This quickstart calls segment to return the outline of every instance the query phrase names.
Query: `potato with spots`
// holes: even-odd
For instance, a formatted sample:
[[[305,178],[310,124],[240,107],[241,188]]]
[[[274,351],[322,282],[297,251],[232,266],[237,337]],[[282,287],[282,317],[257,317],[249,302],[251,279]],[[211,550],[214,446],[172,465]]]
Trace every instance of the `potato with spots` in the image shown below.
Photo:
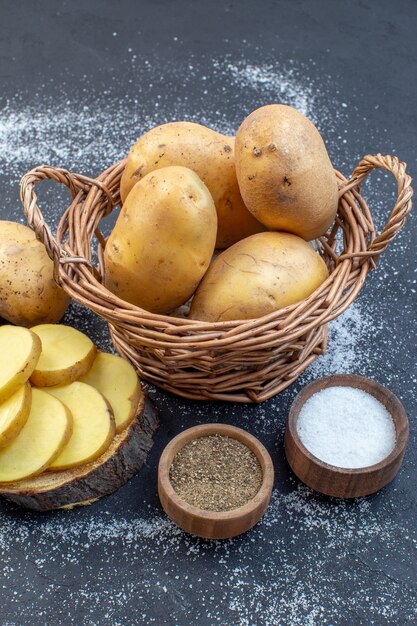
[[[234,138],[225,136],[199,124],[188,122],[172,122],[155,127],[140,137],[130,151],[127,160],[126,168],[122,177],[120,191],[123,203],[133,186],[150,172],[163,167],[176,165],[190,168],[200,177],[210,191],[217,211],[218,227],[216,248],[225,248],[245,237],[265,229],[246,208],[241,196],[236,176],[234,153]]]
[[[33,230],[21,224],[9,221],[0,221],[0,317],[14,324],[27,327],[41,323],[54,323],[60,320],[69,305],[70,299],[66,293],[55,283],[54,276],[53,262],[49,257],[43,244],[37,240]]]
[[[214,250],[217,228],[217,215],[213,200],[208,189],[195,172],[185,167],[171,166],[150,172],[133,187],[125,201],[114,228],[108,240],[104,254],[106,287],[122,299],[153,313],[167,313],[184,304],[192,295],[208,267]]]
[[[296,235],[280,232],[266,232],[253,235],[237,243],[221,253],[210,267],[198,288],[191,304],[190,318],[210,322],[257,318],[305,299],[317,289],[328,277],[327,267],[320,255],[304,240]]]
[[[336,176],[322,138],[314,124],[294,108],[285,105],[273,104],[256,109],[243,121],[236,135],[235,153],[237,177],[241,194],[247,207],[258,220],[271,230],[292,232],[309,241],[324,234],[335,218],[338,202],[338,186]]]

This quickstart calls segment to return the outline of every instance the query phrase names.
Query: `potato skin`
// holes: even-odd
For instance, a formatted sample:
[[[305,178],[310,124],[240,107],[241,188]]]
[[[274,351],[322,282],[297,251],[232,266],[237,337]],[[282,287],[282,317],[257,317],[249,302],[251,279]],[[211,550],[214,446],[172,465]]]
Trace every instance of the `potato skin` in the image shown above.
[[[242,123],[237,133],[235,148],[236,168],[240,191],[247,207],[259,221],[272,230],[293,232],[307,240],[311,240],[324,234],[335,218],[338,202],[338,186],[336,177],[324,143],[314,124],[294,108],[286,105],[273,104],[256,109]]]
[[[43,244],[37,240],[33,230],[21,224],[9,221],[0,221],[0,317],[16,325],[28,327],[42,323],[54,323],[60,320],[69,305],[70,298],[55,282],[53,272],[53,262],[49,257]]]
[[[105,286],[121,298],[146,310],[156,313],[167,313],[185,303],[193,293],[208,267],[214,250],[217,228],[217,215],[213,200],[207,188],[194,171],[184,167],[172,166],[153,171],[148,174],[135,185],[128,196],[106,245],[104,256],[105,266]]]
[[[222,252],[212,264],[200,284],[192,301],[190,313],[190,318],[211,322],[257,318],[305,299],[328,277],[328,270],[323,260],[304,239],[292,234],[281,232],[266,232],[251,236]]]
[[[218,217],[218,230],[216,244],[216,248],[225,248],[239,240],[257,232],[265,231],[265,227],[257,221],[245,206],[239,190],[236,174],[234,156],[234,138],[225,136],[199,124],[188,122],[172,122],[155,127],[140,137],[129,152],[126,167],[121,180],[120,192],[123,203],[134,184],[150,172],[163,167],[175,165],[187,167],[195,171],[208,188],[213,198]]]

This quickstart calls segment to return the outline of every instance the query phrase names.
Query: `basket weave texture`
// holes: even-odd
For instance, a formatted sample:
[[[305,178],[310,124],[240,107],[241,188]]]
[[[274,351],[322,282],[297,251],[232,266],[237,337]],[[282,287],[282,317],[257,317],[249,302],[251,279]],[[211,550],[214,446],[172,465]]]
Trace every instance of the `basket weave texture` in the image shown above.
[[[378,155],[365,157],[358,165],[349,180],[336,170],[340,191],[337,216],[334,224],[327,234],[315,242],[330,271],[329,278],[307,299],[258,319],[210,323],[180,317],[152,314],[120,299],[103,286],[103,252],[106,241],[99,229],[100,221],[120,203],[119,186],[126,161],[117,162],[95,179],[44,165],[31,170],[21,179],[21,198],[28,223],[45,246],[50,257],[54,260],[56,280],[74,300],[83,304],[108,321],[112,340],[117,351],[134,365],[141,377],[176,394],[189,398],[204,400],[224,400],[247,403],[264,401],[286,388],[326,349],[327,323],[337,317],[350,305],[361,289],[369,271],[375,267],[378,258],[402,227],[411,208],[412,189],[410,176],[406,172],[406,166],[395,157]],[[361,183],[371,171],[378,167],[394,174],[398,188],[397,200],[386,225],[377,237],[371,213],[359,191]],[[37,204],[35,185],[48,178],[69,187],[73,201],[63,214],[54,237]],[[93,262],[95,246],[98,254],[98,262]]]

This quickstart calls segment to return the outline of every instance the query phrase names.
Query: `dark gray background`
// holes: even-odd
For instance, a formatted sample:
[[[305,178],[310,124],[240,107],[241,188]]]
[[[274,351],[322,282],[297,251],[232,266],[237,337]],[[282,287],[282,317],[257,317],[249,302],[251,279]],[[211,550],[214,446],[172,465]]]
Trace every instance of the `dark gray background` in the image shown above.
[[[145,469],[119,492],[87,508],[48,514],[31,514],[2,501],[0,505],[0,621],[2,625],[222,624],[347,625],[417,624],[416,431],[416,220],[412,215],[403,231],[384,256],[349,312],[330,326],[329,352],[284,393],[260,406],[191,403],[150,387],[150,394],[161,410],[161,425]],[[18,180],[25,171],[43,161],[93,176],[126,153],[137,136],[152,125],[174,119],[193,119],[232,134],[249,111],[268,102],[285,102],[299,107],[320,127],[335,165],[347,175],[365,153],[398,154],[414,173],[417,118],[417,5],[413,0],[387,1],[206,1],[30,1],[0,3],[0,150],[1,218],[24,220],[18,197]],[[341,370],[368,375],[389,386],[402,399],[410,416],[410,444],[400,473],[392,484],[374,496],[350,503],[323,498],[299,484],[285,463],[282,442],[286,414],[297,391],[312,378]],[[162,448],[173,435],[190,425],[209,421],[229,422],[252,431],[269,448],[276,466],[276,483],[271,507],[262,522],[245,536],[226,542],[202,541],[182,533],[165,518],[157,499],[156,468]],[[389,177],[375,173],[363,189],[380,228],[395,200],[395,185]],[[88,333],[102,348],[110,348],[105,324],[75,304],[65,319]],[[47,220],[53,223],[65,206],[66,195],[47,184],[39,194]]]

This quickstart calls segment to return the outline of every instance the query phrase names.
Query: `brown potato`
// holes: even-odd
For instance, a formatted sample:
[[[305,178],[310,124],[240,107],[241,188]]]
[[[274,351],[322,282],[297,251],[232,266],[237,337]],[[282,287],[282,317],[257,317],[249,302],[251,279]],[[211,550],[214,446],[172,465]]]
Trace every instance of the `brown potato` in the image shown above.
[[[177,165],[156,170],[148,174],[133,187],[126,200],[105,248],[105,285],[120,298],[154,313],[167,313],[182,305],[190,298],[209,265],[216,241],[217,216],[213,200],[206,186],[192,170]]]
[[[240,194],[236,176],[234,156],[234,138],[225,136],[199,124],[188,122],[173,122],[155,127],[139,138],[129,153],[125,170],[121,180],[120,192],[123,203],[134,185],[150,172],[163,167],[175,165],[187,167],[197,173],[212,195],[218,217],[217,248],[225,248],[243,238],[265,229],[246,208]]]
[[[323,141],[315,125],[294,108],[284,105],[274,104],[262,107],[251,113],[244,121],[237,132],[235,150],[236,168],[240,191],[247,207],[259,221],[272,230],[292,232],[309,241],[324,234],[335,218],[338,202],[338,188],[337,179]]]
[[[55,283],[53,271],[53,262],[49,257],[43,244],[37,240],[33,231],[24,225],[8,221],[0,221],[0,316],[13,324],[27,327],[42,323],[54,323],[60,320],[69,305],[70,297]]]
[[[328,275],[328,270],[322,258],[305,240],[293,234],[278,232],[268,232],[257,234],[240,241],[220,254],[210,267],[198,288],[191,304],[190,318],[211,322],[257,318],[305,299],[324,282]]]

